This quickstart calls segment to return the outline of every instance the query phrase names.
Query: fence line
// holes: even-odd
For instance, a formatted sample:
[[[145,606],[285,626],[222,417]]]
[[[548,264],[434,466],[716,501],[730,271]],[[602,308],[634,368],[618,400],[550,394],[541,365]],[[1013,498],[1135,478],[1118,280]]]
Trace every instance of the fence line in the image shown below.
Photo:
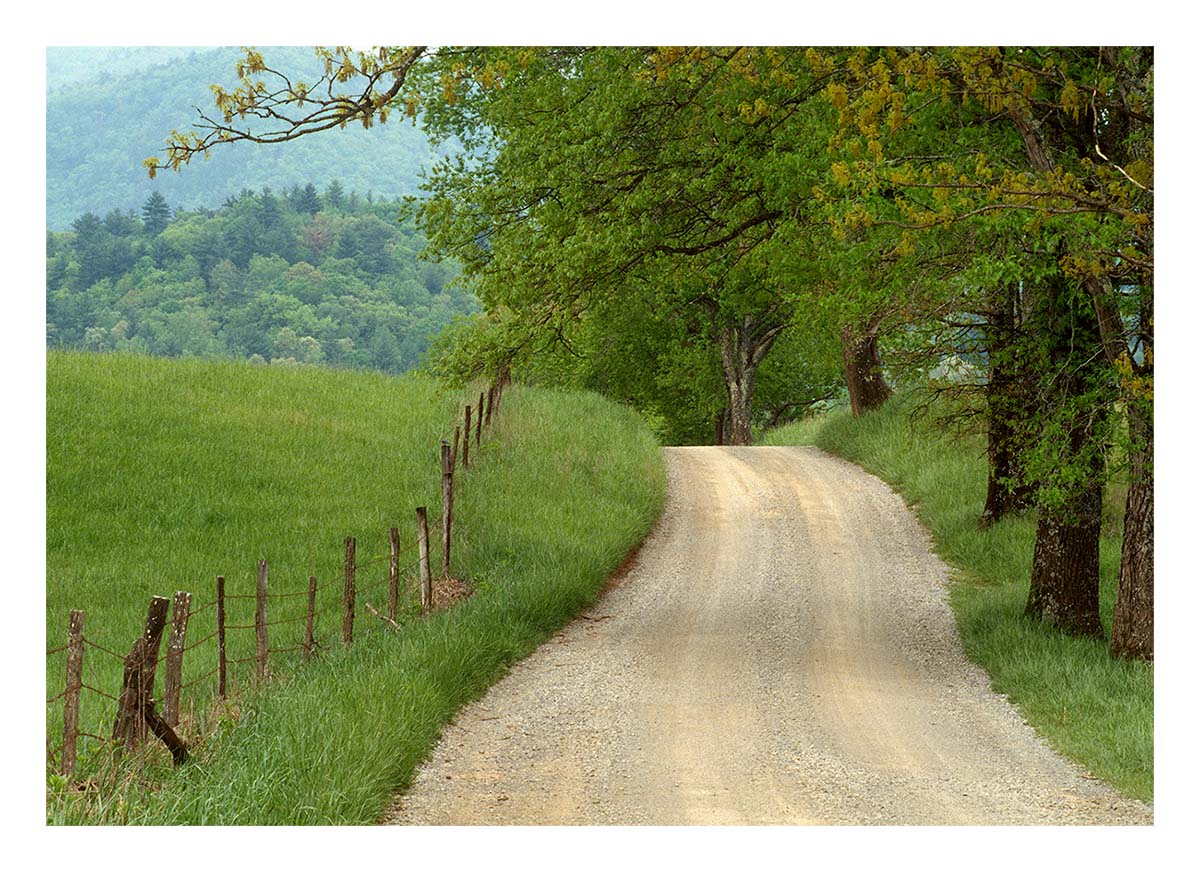
[[[48,752],[48,763],[69,777],[75,773],[78,740],[88,738],[115,745],[118,751],[132,750],[152,734],[170,750],[176,764],[187,759],[187,745],[173,732],[179,721],[183,692],[217,676],[216,697],[224,704],[228,699],[228,667],[254,663],[254,678],[265,683],[270,677],[270,656],[302,651],[307,656],[324,646],[315,636],[315,618],[341,608],[343,645],[352,646],[357,604],[396,629],[402,629],[395,621],[401,585],[408,592],[415,573],[420,614],[425,615],[434,607],[426,506],[416,507],[418,536],[401,548],[399,526],[388,529],[388,554],[358,559],[356,537],[345,537],[341,601],[316,607],[316,592],[336,586],[332,578],[319,585],[312,574],[304,591],[268,591],[269,562],[258,561],[255,593],[225,593],[225,576],[217,576],[216,599],[194,606],[192,592],[176,591],[173,616],[168,623],[166,597],[152,597],[145,627],[126,655],[99,644],[83,634],[83,611],[71,611],[67,643],[45,651],[47,658],[67,652],[63,690],[46,700],[47,707],[63,701],[63,742]],[[492,428],[508,379],[506,373],[479,394],[474,406],[465,405],[463,423],[453,428],[453,449],[448,439],[440,439],[442,508],[441,545],[443,579],[451,576],[454,481],[460,446],[462,470],[470,468],[471,425],[475,426],[475,447],[480,449],[483,430]],[[111,739],[80,729],[79,717],[83,690],[117,704]],[[96,686],[96,668],[84,651],[93,650],[123,663],[124,676],[120,693],[115,695]],[[200,675],[183,682],[185,654],[217,638],[216,664]],[[230,659],[227,650],[227,630],[255,630],[254,655]],[[304,642],[272,648],[267,638],[268,627],[305,623]],[[306,612],[299,616],[268,620],[270,602],[307,596]],[[254,624],[228,624],[227,604],[232,600],[255,600]],[[215,609],[214,629],[198,639],[188,641],[190,619]],[[168,635],[164,660],[163,699],[155,700],[153,694],[162,636]],[[387,562],[386,576],[359,587],[357,571]],[[366,598],[387,586],[387,615],[378,612]],[[401,566],[401,557],[417,550],[417,560]],[[85,668],[92,680],[84,682]]]

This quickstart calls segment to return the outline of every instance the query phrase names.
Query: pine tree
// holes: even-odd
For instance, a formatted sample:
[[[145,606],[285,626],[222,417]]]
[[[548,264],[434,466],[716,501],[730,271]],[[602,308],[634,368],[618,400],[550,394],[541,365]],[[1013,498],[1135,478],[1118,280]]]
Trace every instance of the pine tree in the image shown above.
[[[142,208],[143,224],[146,233],[151,236],[156,236],[162,232],[170,222],[171,211],[167,201],[160,191],[154,191],[147,199]]]
[[[323,197],[325,204],[334,209],[340,209],[344,205],[345,199],[345,192],[340,182],[335,179],[328,184]]]
[[[310,182],[304,186],[304,188],[298,191],[294,203],[294,209],[299,213],[303,214],[314,215],[320,210],[321,204],[319,195],[314,185]]]

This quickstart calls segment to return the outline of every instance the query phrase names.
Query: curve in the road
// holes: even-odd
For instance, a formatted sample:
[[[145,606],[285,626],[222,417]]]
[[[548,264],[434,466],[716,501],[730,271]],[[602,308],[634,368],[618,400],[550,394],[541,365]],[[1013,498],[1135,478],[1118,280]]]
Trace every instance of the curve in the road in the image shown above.
[[[662,518],[625,578],[585,615],[536,651],[446,728],[442,741],[386,815],[386,822],[408,824],[1113,824],[1152,822],[1152,808],[1123,797],[1052,752],[963,654],[946,597],[947,568],[931,551],[927,535],[896,494],[859,468],[814,448],[664,448],[669,475],[668,502]]]

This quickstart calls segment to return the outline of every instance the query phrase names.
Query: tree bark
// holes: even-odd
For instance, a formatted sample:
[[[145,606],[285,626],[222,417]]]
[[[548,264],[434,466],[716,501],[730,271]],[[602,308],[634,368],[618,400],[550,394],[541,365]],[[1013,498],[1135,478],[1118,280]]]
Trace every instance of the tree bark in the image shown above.
[[[756,372],[776,338],[786,325],[765,325],[747,316],[738,322],[725,325],[719,336],[723,372],[729,397],[728,414],[722,433],[726,445],[750,445],[752,440],[751,426]]]
[[[1139,362],[1134,360],[1117,310],[1112,281],[1090,276],[1084,283],[1093,301],[1106,358],[1119,371],[1125,364],[1131,373],[1127,382],[1119,376],[1131,443],[1129,454],[1130,486],[1126,501],[1121,563],[1113,619],[1111,650],[1114,657],[1153,661],[1153,544],[1154,530],[1153,507],[1153,401],[1139,392],[1138,385],[1152,384],[1153,367],[1152,284],[1147,282],[1138,288],[1141,296],[1137,331],[1142,341],[1143,359]]]
[[[1133,447],[1130,453],[1130,485],[1125,510],[1121,566],[1113,618],[1111,651],[1113,656],[1152,661],[1154,649],[1153,573],[1154,565],[1153,540],[1154,536],[1152,455],[1153,437],[1152,411],[1145,405],[1136,402],[1129,405],[1127,412]]]
[[[1082,299],[1060,271],[1038,289],[1038,331],[1044,344],[1041,370],[1053,378],[1046,386],[1050,404],[1038,410],[1048,421],[1058,417],[1063,423],[1063,444],[1058,445],[1053,480],[1041,482],[1061,493],[1053,502],[1043,501],[1039,514],[1026,614],[1046,621],[1069,634],[1102,638],[1103,632],[1099,617],[1099,547],[1104,480],[1102,452],[1097,444],[1092,404],[1097,400],[1088,393],[1101,379],[1099,337],[1090,318],[1081,315]]]
[[[879,325],[877,319],[872,319],[865,328],[845,327],[841,331],[845,377],[853,416],[858,417],[864,413],[880,407],[891,397],[892,391],[884,379],[879,355],[877,337]]]
[[[1027,509],[1035,502],[1036,488],[1028,481],[1022,460],[1022,451],[1028,438],[1026,427],[1034,412],[1031,376],[1022,365],[1019,346],[1020,312],[1018,288],[1010,287],[999,288],[993,298],[994,303],[987,315],[990,324],[986,327],[989,368],[989,379],[985,391],[988,427],[988,448],[989,474],[984,507],[978,523],[980,528],[985,528],[1000,518]]]
[[[1025,611],[1027,615],[1047,621],[1057,628],[1070,634],[1102,638],[1103,632],[1099,617],[1099,538],[1103,487],[1098,479],[1083,488],[1079,497],[1066,512],[1042,510],[1039,514],[1029,597]]]

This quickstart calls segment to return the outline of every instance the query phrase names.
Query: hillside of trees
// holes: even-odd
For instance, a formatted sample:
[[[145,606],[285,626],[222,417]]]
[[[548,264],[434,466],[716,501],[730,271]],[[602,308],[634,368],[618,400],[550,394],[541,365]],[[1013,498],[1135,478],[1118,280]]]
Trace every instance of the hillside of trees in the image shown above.
[[[468,292],[446,287],[458,270],[450,264],[419,261],[425,238],[413,223],[396,220],[403,204],[350,193],[336,180],[320,192],[312,182],[277,193],[266,187],[232,195],[220,209],[176,209],[157,191],[147,196],[139,210],[111,209],[102,217],[90,211],[75,220],[68,232],[47,231],[47,342],[48,346],[138,352],[166,356],[239,357],[274,363],[321,363],[400,372],[419,363],[431,339],[456,318],[478,311],[478,302]]]
[[[172,205],[187,208],[214,208],[243,189],[269,186],[277,191],[309,179],[321,189],[337,178],[347,189],[390,198],[417,192],[421,170],[439,156],[455,152],[454,142],[434,150],[422,130],[404,122],[367,130],[357,123],[281,151],[244,142],[192,167],[188,174],[167,173],[148,182],[141,162],[161,148],[165,132],[181,125],[180,110],[211,105],[210,84],[233,81],[240,50],[235,47],[198,49],[159,47],[60,47],[47,49],[46,133],[47,137],[47,226],[61,232],[86,211],[103,214],[112,209],[139,209],[150,190],[159,191]],[[272,48],[270,54],[294,74],[316,80],[321,65],[310,47]]]

